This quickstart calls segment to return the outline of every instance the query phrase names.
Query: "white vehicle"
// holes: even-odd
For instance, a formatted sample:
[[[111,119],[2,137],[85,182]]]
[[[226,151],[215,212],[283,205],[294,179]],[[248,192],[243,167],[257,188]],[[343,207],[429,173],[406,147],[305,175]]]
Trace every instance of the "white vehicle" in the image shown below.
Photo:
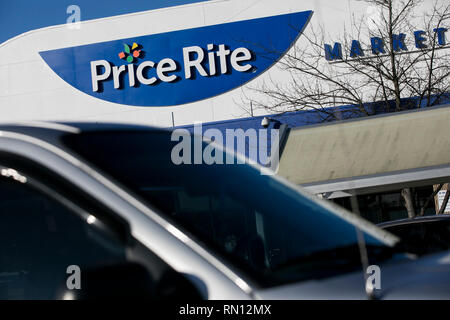
[[[35,123],[20,125],[5,125],[0,127],[0,299],[77,299],[133,297],[164,299],[174,298],[231,299],[363,299],[371,298],[400,299],[450,299],[450,252],[414,259],[398,250],[398,238],[346,211],[314,197],[278,177],[261,175],[258,167],[246,165],[174,165],[170,157],[174,143],[169,131],[128,125]],[[381,290],[367,290],[361,253],[367,251],[368,264],[379,266],[381,271]],[[77,275],[81,284],[77,288]]]

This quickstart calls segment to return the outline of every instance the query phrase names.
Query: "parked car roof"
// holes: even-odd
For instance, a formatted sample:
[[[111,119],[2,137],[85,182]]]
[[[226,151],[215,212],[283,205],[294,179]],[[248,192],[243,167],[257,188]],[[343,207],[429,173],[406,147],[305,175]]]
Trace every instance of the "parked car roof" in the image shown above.
[[[446,221],[450,220],[450,215],[434,215],[430,216],[423,216],[412,218],[401,219],[392,221],[384,222],[376,225],[381,228],[386,228],[396,226],[411,224],[420,223],[425,223],[430,222],[441,221],[445,220]]]

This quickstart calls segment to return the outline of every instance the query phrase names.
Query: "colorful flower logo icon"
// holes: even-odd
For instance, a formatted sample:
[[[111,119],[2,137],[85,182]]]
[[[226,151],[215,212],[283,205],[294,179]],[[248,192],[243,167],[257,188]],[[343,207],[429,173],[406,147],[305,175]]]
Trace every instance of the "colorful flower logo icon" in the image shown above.
[[[141,57],[141,46],[134,42],[130,49],[130,46],[126,44],[124,44],[124,51],[119,53],[119,55],[118,55],[120,59],[123,59],[130,63],[133,63],[137,58]]]

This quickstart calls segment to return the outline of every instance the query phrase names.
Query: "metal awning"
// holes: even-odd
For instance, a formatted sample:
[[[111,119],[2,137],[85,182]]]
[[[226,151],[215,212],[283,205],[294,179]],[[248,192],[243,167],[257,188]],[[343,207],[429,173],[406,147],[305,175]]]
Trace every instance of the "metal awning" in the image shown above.
[[[428,185],[450,180],[450,104],[438,107],[397,113],[335,123],[294,129],[290,133],[280,160],[279,174],[297,184],[302,185],[315,193],[326,193],[334,197],[349,195],[351,192],[359,194],[386,191],[408,186]]]

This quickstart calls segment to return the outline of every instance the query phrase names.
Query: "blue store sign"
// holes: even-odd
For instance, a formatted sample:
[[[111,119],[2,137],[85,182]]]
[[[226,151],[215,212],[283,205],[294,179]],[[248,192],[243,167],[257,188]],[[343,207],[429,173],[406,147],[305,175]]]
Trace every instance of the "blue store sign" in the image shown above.
[[[219,95],[241,86],[265,72],[289,50],[299,37],[311,18],[312,11],[302,12],[186,30],[119,40],[62,49],[40,52],[41,56],[54,72],[72,86],[85,93],[100,99],[120,104],[138,106],[174,106],[198,101]]]

